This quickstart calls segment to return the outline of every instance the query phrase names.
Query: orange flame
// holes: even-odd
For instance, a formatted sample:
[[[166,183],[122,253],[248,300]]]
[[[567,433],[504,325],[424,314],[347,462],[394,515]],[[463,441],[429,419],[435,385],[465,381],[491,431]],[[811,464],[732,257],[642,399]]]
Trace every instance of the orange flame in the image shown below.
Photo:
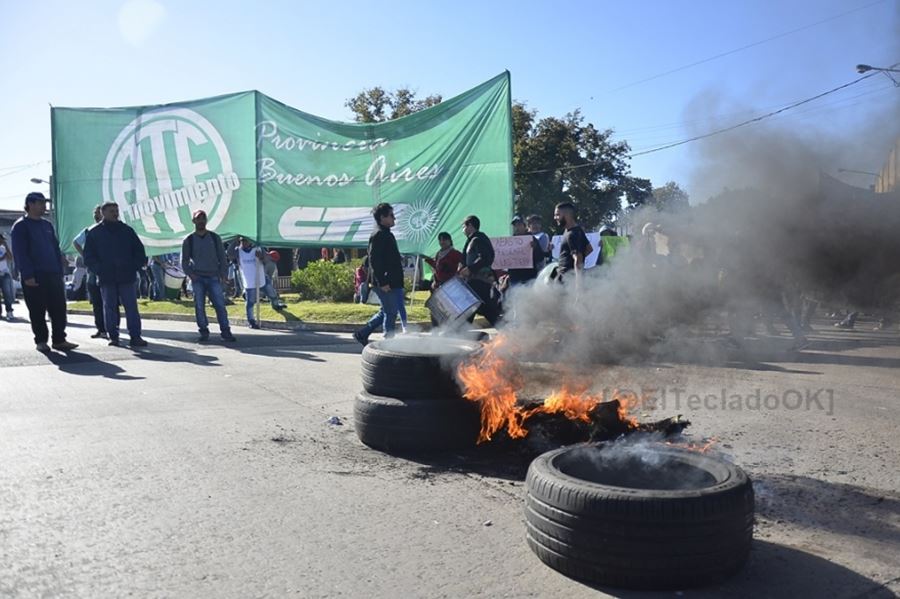
[[[498,336],[484,347],[483,352],[477,360],[464,363],[457,369],[457,375],[463,386],[465,398],[480,403],[481,415],[481,427],[478,444],[490,440],[496,432],[505,427],[510,438],[523,438],[529,433],[524,423],[533,415],[562,413],[567,419],[591,422],[591,413],[604,399],[603,394],[592,395],[588,393],[588,386],[573,388],[567,385],[547,397],[541,405],[527,409],[517,405],[518,393],[523,386],[521,375],[516,364],[500,356],[498,350],[505,345],[504,336]],[[620,392],[616,389],[611,400],[618,400],[618,418],[629,428],[636,428],[639,423],[631,414],[642,402],[634,392]]]

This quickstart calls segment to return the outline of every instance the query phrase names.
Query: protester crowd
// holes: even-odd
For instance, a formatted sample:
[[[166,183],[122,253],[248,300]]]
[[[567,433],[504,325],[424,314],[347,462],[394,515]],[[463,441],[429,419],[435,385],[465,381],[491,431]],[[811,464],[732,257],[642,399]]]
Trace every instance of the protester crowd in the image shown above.
[[[216,314],[220,336],[226,342],[235,342],[226,308],[232,297],[245,296],[247,322],[251,328],[260,328],[253,312],[263,293],[275,309],[285,308],[274,286],[279,253],[255,245],[251,239],[242,236],[226,245],[217,233],[207,229],[207,214],[201,209],[191,215],[195,230],[184,238],[180,253],[148,257],[140,239],[132,228],[119,220],[118,204],[109,201],[94,208],[94,224],[82,230],[72,242],[86,270],[85,284],[92,307],[96,330],[91,337],[107,339],[110,345],[120,345],[120,312],[124,311],[130,347],[145,347],[137,298],[166,299],[166,271],[179,266],[192,293],[200,342],[208,340],[210,335],[206,306],[209,301]],[[531,266],[496,270],[494,244],[482,230],[478,215],[469,215],[462,221],[463,247],[457,250],[450,232],[438,233],[439,251],[433,256],[422,256],[432,270],[431,294],[438,293],[442,286],[455,279],[462,280],[478,301],[477,312],[493,326],[504,316],[504,298],[536,280],[546,268],[546,282],[571,289],[577,296],[584,284],[587,258],[602,265],[604,238],[617,233],[607,226],[600,233],[598,247],[594,248],[579,220],[575,205],[565,202],[556,205],[553,218],[560,232],[558,258],[552,263],[553,248],[539,216],[515,216],[510,223],[512,236],[530,236]],[[18,270],[37,350],[69,350],[78,346],[66,339],[66,299],[63,278],[67,265],[52,225],[45,218],[48,199],[36,191],[25,198],[25,214],[11,229],[11,245],[0,235],[0,290],[7,319],[12,321],[15,298],[13,279]],[[364,261],[354,270],[354,300],[365,303],[373,293],[380,305],[371,319],[352,336],[364,346],[374,331],[382,328],[387,339],[395,335],[399,318],[400,332],[407,332],[403,260],[394,234],[395,216],[391,204],[379,203],[372,212],[377,227],[370,237]],[[805,343],[804,333],[820,300],[795,285],[772,285],[769,294],[745,305],[722,304],[732,336],[746,335],[754,320],[761,320],[772,333],[775,321],[782,320],[799,344]],[[714,253],[664,233],[658,225],[647,223],[633,241],[635,255],[656,272],[686,273],[708,267]],[[710,289],[720,289],[723,297],[736,297],[726,291],[741,281],[740,272],[723,264],[711,269],[718,274]],[[321,248],[322,259],[339,265],[348,261],[342,248]],[[852,329],[859,312],[848,305],[848,315],[835,326]],[[887,312],[882,313],[882,325],[890,324]]]

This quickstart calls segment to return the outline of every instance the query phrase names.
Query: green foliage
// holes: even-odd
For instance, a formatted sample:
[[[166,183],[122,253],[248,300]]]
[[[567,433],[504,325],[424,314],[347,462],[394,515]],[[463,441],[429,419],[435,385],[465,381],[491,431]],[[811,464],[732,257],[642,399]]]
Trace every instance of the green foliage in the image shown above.
[[[554,206],[563,201],[573,202],[578,208],[581,223],[591,229],[609,220],[620,211],[622,199],[629,205],[639,205],[651,196],[650,180],[631,177],[628,161],[629,147],[625,141],[612,141],[613,130],[600,130],[590,123],[585,123],[580,111],[576,110],[562,118],[548,117],[536,121],[536,112],[528,110],[524,104],[514,101],[512,117],[514,136],[514,159],[516,191],[516,212],[523,215],[535,213],[543,217],[546,230],[551,223]]]
[[[674,212],[680,211],[689,207],[689,196],[675,181],[669,181],[662,187],[653,189],[652,196],[652,203],[659,211]]]
[[[364,123],[380,122],[396,119],[435,105],[442,101],[442,97],[438,95],[432,95],[420,100],[416,99],[416,93],[407,88],[400,88],[393,92],[388,92],[379,86],[363,91],[345,102],[345,106],[351,110],[357,122]]]
[[[291,275],[291,286],[300,293],[301,298],[308,300],[341,302],[346,301],[352,301],[354,290],[354,271],[348,264],[334,264],[329,261],[312,261],[303,269],[293,271]]]

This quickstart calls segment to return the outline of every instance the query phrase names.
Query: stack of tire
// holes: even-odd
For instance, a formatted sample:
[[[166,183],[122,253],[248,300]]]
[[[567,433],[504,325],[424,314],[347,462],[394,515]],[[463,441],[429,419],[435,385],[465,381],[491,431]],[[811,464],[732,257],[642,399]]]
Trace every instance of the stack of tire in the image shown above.
[[[367,446],[391,453],[407,453],[467,448],[475,446],[480,426],[480,411],[477,403],[464,399],[454,375],[457,364],[481,349],[477,342],[457,339],[410,335],[399,338],[369,343],[362,352],[362,375],[363,391],[357,396],[354,406],[354,419],[357,436]]]
[[[750,553],[754,515],[754,493],[748,476],[734,464],[698,452],[665,445],[652,447],[652,457],[659,467],[647,470],[641,460],[605,460],[602,443],[558,449],[539,456],[530,465],[526,480],[526,539],[531,549],[547,565],[571,577],[613,587],[650,590],[675,590],[719,583],[740,570]]]

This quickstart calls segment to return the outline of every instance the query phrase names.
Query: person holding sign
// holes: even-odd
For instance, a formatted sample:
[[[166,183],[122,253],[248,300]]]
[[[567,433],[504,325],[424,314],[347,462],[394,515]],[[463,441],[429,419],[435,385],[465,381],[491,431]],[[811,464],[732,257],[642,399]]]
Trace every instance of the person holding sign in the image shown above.
[[[582,227],[577,224],[577,212],[575,206],[568,202],[563,202],[556,205],[554,212],[554,218],[558,226],[564,230],[559,255],[557,272],[559,280],[565,283],[570,276],[574,275],[576,289],[580,288],[585,264],[585,257],[594,251]]]
[[[508,271],[508,277],[509,285],[515,285],[524,284],[535,279],[544,260],[544,252],[541,248],[539,241],[533,237],[531,241],[532,259],[532,266],[529,268],[510,268]],[[511,222],[512,230],[514,236],[527,236],[532,234],[527,230],[525,221],[521,216],[516,215]]]

